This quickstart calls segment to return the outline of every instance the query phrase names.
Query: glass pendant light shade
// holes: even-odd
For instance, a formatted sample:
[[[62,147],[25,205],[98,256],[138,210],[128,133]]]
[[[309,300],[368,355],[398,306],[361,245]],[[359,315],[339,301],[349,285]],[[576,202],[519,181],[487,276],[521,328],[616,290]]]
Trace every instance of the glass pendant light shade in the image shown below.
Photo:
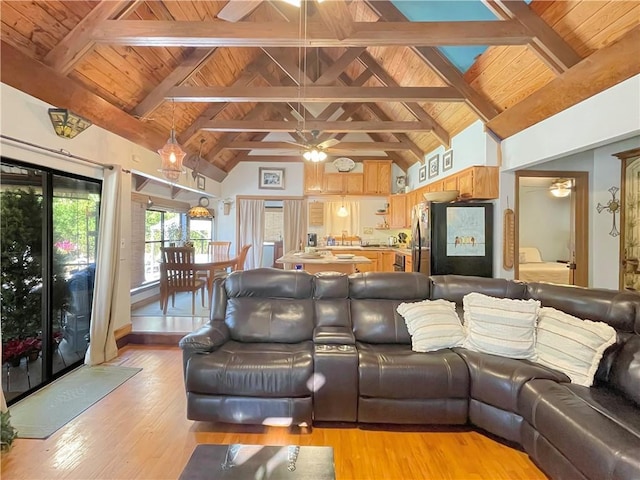
[[[162,160],[162,168],[159,170],[167,180],[173,181],[177,180],[184,171],[182,166],[183,160],[186,155],[178,143],[175,137],[175,130],[172,128],[170,133],[170,137],[167,142],[158,152]]]
[[[344,205],[344,197],[343,197],[341,206],[336,213],[338,217],[345,217],[349,216],[349,212]]]
[[[555,197],[562,198],[569,196],[571,194],[572,186],[572,181],[567,179],[556,179],[549,188],[550,193]]]
[[[212,216],[208,210],[208,209],[202,206],[198,205],[197,206],[191,207],[189,211],[188,212],[188,216],[191,218],[212,218]]]
[[[316,162],[320,162],[326,160],[327,156],[325,152],[321,150],[314,148],[313,148],[304,152],[303,156],[307,161]]]

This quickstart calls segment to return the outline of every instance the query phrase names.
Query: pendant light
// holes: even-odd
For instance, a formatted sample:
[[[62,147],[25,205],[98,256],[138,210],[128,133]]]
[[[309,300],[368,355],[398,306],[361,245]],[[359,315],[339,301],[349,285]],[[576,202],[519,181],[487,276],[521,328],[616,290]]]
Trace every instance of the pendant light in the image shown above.
[[[169,138],[167,142],[158,152],[162,160],[162,166],[159,170],[166,179],[172,182],[176,181],[184,171],[182,167],[183,160],[186,155],[176,140],[175,131],[175,102],[173,102],[172,121],[172,125]]]
[[[344,195],[342,198],[342,204],[340,208],[338,209],[337,214],[338,217],[344,217],[342,218],[349,216],[349,212],[344,205]]]
[[[191,207],[187,215],[191,218],[213,218],[210,212],[208,209],[209,201],[207,197],[200,197],[198,205]]]
[[[572,181],[569,179],[555,179],[549,188],[550,193],[555,197],[562,198],[569,196],[571,194],[572,186]]]

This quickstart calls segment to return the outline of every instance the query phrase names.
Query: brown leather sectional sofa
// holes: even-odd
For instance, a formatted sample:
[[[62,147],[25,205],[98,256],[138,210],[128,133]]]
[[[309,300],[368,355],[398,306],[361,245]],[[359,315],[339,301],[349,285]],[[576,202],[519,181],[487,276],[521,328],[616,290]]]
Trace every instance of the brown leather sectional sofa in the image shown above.
[[[311,424],[314,420],[395,424],[471,424],[521,446],[552,479],[640,479],[640,296],[634,293],[452,275],[428,277],[413,273],[317,274],[269,269],[235,272],[215,285],[210,323],[182,339],[189,419],[250,424],[274,423]],[[606,351],[592,387],[573,385],[565,374],[526,360],[516,360],[458,348],[426,353],[414,353],[404,320],[395,310],[400,303],[430,299],[448,299],[461,307],[463,296],[473,291],[500,298],[533,299],[577,317],[609,323],[618,333],[618,343]]]

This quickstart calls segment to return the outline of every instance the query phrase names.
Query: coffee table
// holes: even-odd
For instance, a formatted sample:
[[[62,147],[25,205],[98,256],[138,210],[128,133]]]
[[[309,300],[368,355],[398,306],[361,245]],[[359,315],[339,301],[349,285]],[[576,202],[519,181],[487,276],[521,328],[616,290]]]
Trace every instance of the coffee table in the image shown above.
[[[275,446],[236,444],[227,445],[213,444],[204,444],[197,446],[181,475],[179,480],[210,480],[214,479],[243,480],[247,479],[266,480],[335,480],[333,447],[301,446],[291,445]]]

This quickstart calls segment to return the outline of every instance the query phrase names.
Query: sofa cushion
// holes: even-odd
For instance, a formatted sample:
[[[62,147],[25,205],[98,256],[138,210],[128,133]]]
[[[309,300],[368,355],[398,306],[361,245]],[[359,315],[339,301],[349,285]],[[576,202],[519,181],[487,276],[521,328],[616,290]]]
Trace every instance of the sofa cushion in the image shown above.
[[[585,477],[593,479],[623,479],[640,478],[640,421],[637,408],[631,401],[609,389],[600,389],[572,384],[561,384],[548,380],[533,380],[524,385],[518,401],[518,408],[527,422],[579,470]]]
[[[626,341],[620,350],[611,368],[610,384],[615,388],[626,395],[630,399],[640,406],[640,335],[634,335]]]
[[[472,292],[477,292],[494,297],[501,298],[521,299],[525,298],[526,290],[526,284],[517,281],[495,278],[489,278],[473,276],[455,275],[431,275],[431,300],[439,299],[443,299],[454,302],[458,305],[462,305],[463,297]]]
[[[191,356],[186,371],[185,385],[187,391],[200,394],[244,396],[251,397],[269,397],[273,398],[310,396],[310,390],[307,385],[313,374],[313,345],[311,341],[294,344],[275,344],[243,343],[229,341],[213,353]]]
[[[444,300],[425,301],[420,302],[402,303],[397,308],[397,312],[403,316],[412,341],[412,350],[419,352],[428,352],[461,345],[464,338],[464,331],[456,310],[455,303]]]
[[[469,373],[463,360],[451,350],[441,350],[437,352],[419,353],[411,351],[408,345],[390,345],[357,343],[359,362],[359,396],[394,399],[419,399],[464,398],[468,397]]]
[[[610,326],[605,323],[582,320],[550,307],[544,307],[539,310],[536,344],[535,349],[538,363],[563,372],[576,384],[586,386],[591,386],[600,361],[605,350],[616,342],[616,331]]]
[[[463,346],[470,350],[498,355],[511,358],[528,359],[535,357],[535,330],[540,303],[533,300],[500,299],[477,293],[470,293],[463,298],[464,311],[464,319],[466,335]]]

